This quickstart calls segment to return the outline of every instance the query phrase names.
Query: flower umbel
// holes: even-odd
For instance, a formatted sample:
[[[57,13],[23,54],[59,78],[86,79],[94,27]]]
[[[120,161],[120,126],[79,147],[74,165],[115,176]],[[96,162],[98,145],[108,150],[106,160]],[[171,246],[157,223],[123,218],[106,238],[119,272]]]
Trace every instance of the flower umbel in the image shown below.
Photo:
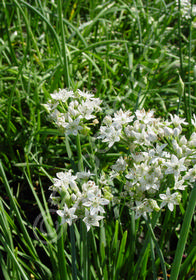
[[[159,210],[167,205],[169,210],[173,211],[175,205],[179,204],[182,192],[196,179],[196,172],[195,168],[196,160],[196,132],[193,132],[188,140],[185,135],[181,135],[183,131],[183,127],[187,125],[185,119],[175,115],[170,115],[170,120],[164,120],[154,117],[154,110],[146,111],[144,109],[135,111],[135,118],[132,118],[129,111],[125,112],[120,110],[112,116],[106,116],[103,121],[98,138],[107,143],[109,148],[119,141],[118,150],[120,154],[119,147],[126,146],[126,154],[123,149],[124,156],[121,155],[111,166],[112,171],[108,174],[114,186],[118,180],[119,185],[124,184],[124,189],[120,194],[125,203],[131,210],[135,211],[135,218],[142,216],[146,218],[148,213]],[[195,114],[191,122],[195,128]],[[113,131],[117,133],[111,138]],[[125,121],[126,117],[128,121]]]
[[[87,131],[88,125],[92,123],[91,119],[92,120],[96,118],[95,114],[101,110],[100,105],[102,101],[98,98],[95,98],[94,95],[87,92],[83,92],[79,89],[75,91],[64,89],[59,89],[59,91],[54,93],[50,95],[51,97],[47,104],[44,104],[44,107],[49,111],[49,117],[55,124],[58,127],[67,135],[72,135],[76,136],[79,132],[82,133],[82,131]]]
[[[59,209],[56,213],[63,218],[61,224],[66,223],[70,225],[79,219],[82,219],[85,223],[87,227],[87,232],[91,226],[99,226],[99,221],[105,217],[98,214],[101,213],[105,213],[103,206],[109,205],[109,200],[104,197],[105,195],[105,191],[95,184],[95,182],[87,179],[92,175],[89,171],[85,172],[79,172],[75,175],[72,175],[73,171],[68,169],[68,171],[56,173],[57,177],[53,179],[54,183],[50,188],[54,193],[50,196],[52,203],[58,205]]]

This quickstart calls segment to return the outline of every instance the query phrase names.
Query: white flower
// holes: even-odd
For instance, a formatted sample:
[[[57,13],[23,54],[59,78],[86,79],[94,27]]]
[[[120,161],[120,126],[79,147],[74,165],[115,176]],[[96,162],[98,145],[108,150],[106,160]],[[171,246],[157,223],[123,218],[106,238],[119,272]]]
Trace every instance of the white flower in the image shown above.
[[[173,129],[169,127],[166,126],[163,128],[164,134],[166,137],[169,136],[173,135]]]
[[[82,99],[82,105],[81,103],[78,107],[78,110],[80,113],[82,117],[83,118],[87,120],[89,120],[95,118],[95,115],[92,114],[94,110],[94,102],[89,100],[83,101]]]
[[[163,200],[160,206],[162,209],[166,204],[168,205],[168,209],[171,211],[173,211],[174,207],[174,205],[178,205],[180,201],[181,196],[180,195],[178,192],[176,192],[172,194],[170,193],[170,189],[168,188],[167,187],[166,194],[161,194],[159,195],[162,200]]]
[[[189,180],[191,182],[195,182],[196,180],[196,163],[193,168],[189,169],[185,176],[184,175],[184,180]]]
[[[155,149],[151,149],[149,152],[149,156],[152,157],[151,161],[149,162],[153,162],[157,161],[163,157],[166,156],[166,152],[163,151],[163,149],[168,145],[166,144],[158,145],[160,144],[156,143],[156,147]]]
[[[166,166],[167,166],[167,168],[165,172],[165,174],[174,174],[174,176],[178,177],[181,171],[186,171],[187,169],[188,168],[184,166],[185,157],[184,157],[179,160],[176,156],[172,154],[170,163],[169,161],[168,161],[163,164]]]
[[[77,91],[78,95],[87,99],[89,99],[93,98],[94,95],[88,92],[81,91],[79,88]]]
[[[105,213],[105,211],[101,205],[105,205],[109,204],[109,200],[105,199],[106,198],[101,198],[101,190],[98,190],[96,193],[92,192],[88,192],[87,197],[88,200],[82,204],[85,205],[83,206],[90,207],[90,215],[94,215],[99,213],[97,212]]]
[[[184,119],[179,117],[178,115],[174,115],[174,116],[171,114],[170,113],[171,123],[176,127],[177,127],[182,124],[187,125],[189,124],[185,121],[185,117]]]
[[[157,139],[157,135],[153,129],[153,127],[149,125],[147,127],[147,135],[146,139],[150,142],[155,142]]]
[[[80,111],[79,113],[78,108],[79,104],[77,100],[74,100],[70,102],[68,108],[68,116],[70,116],[70,118],[74,118],[73,119],[79,116],[80,116]]]
[[[188,0],[180,0],[180,5],[181,11],[180,9],[183,18],[188,19],[191,17],[191,2]],[[178,6],[179,3],[178,0],[176,0],[176,5]]]
[[[54,180],[54,190],[61,191],[63,189],[68,189],[69,185],[72,189],[77,189],[77,185],[75,181],[77,177],[72,175],[71,176],[72,170],[67,171],[69,172],[60,172],[56,174],[57,178],[52,179]]]
[[[101,141],[105,142],[108,142],[109,143],[108,145],[109,149],[115,142],[119,142],[120,140],[121,133],[121,129],[117,129],[112,125],[111,127],[101,126],[100,129],[100,136],[96,137],[99,139],[100,138],[104,139]]]
[[[98,112],[102,110],[102,108],[100,106],[102,102],[103,101],[98,98],[91,98],[89,102],[88,102],[95,112]]]
[[[137,153],[139,152],[135,153],[131,153],[131,155],[135,163],[139,163],[145,160],[146,154],[145,154],[141,152]]]
[[[103,219],[104,217],[105,216],[101,216],[94,214],[95,215],[91,215],[89,211],[86,208],[85,210],[85,218],[83,220],[85,223],[87,227],[87,231],[89,231],[92,225],[93,226],[97,226],[98,228],[99,224],[99,221]]]
[[[84,179],[84,180],[89,178],[90,177],[96,175],[92,173],[88,170],[88,171],[77,172],[76,175],[78,179]]]
[[[49,200],[52,205],[58,205],[60,203],[61,199],[61,197],[59,196],[55,196],[53,192],[50,196],[50,200]]]
[[[131,209],[135,211],[135,219],[137,219],[141,216],[143,216],[146,220],[147,216],[147,213],[151,213],[154,210],[152,206],[153,206],[153,205],[149,203],[148,199],[144,199],[144,201],[136,201],[136,206]]]
[[[75,221],[78,218],[77,215],[75,215],[76,208],[72,207],[73,208],[68,208],[66,204],[65,205],[63,210],[57,210],[57,214],[62,217],[62,221],[61,224],[68,223],[70,226],[74,220]]]
[[[149,136],[147,132],[146,133],[145,128],[144,128],[140,131],[136,131],[132,130],[130,133],[131,136],[135,138],[134,143],[136,144],[149,146],[151,145]],[[127,134],[127,131],[126,132]]]
[[[53,180],[53,185],[48,188],[54,192],[50,196],[51,203],[59,207],[57,214],[63,218],[61,224],[66,223],[70,225],[78,219],[82,219],[86,224],[88,231],[92,225],[99,226],[99,221],[105,217],[97,215],[99,212],[104,213],[105,211],[102,206],[109,204],[109,199],[112,199],[112,195],[110,193],[110,189],[106,187],[99,190],[99,186],[95,184],[95,182],[90,180],[81,184],[81,188],[78,187],[76,180],[79,181],[82,179],[82,182],[87,179],[92,175],[89,171],[79,172],[75,175],[72,175],[73,170],[70,170],[66,172],[58,172]],[[104,198],[102,195],[102,190],[104,193]]]
[[[194,113],[193,115],[193,119],[192,117],[191,122],[195,129],[196,129],[196,115]]]
[[[187,145],[191,148],[194,148],[195,150],[196,144],[196,133],[194,132],[193,131],[192,135],[191,135]]]
[[[122,155],[116,162],[115,164],[111,166],[112,169],[118,171],[116,172],[123,171],[126,169],[126,162],[123,158]]]
[[[59,112],[56,116],[56,121],[54,115],[53,118],[54,119],[57,126],[61,127],[66,128],[68,124],[66,121],[65,116],[65,114]]]
[[[184,178],[185,180],[184,176],[183,179],[179,180],[178,181],[178,177],[175,181],[174,190],[185,190],[185,187],[187,187],[187,185],[183,185],[184,183]]]
[[[192,8],[192,12],[193,16],[196,16],[196,5],[193,5]]]
[[[58,102],[53,103],[53,101],[52,103],[50,99],[49,102],[45,104],[42,105],[45,107],[45,108],[49,113],[57,108],[58,104]]]
[[[108,127],[110,127],[112,125],[113,121],[112,117],[110,116],[105,116],[103,120],[103,124],[104,124]]]
[[[179,142],[181,146],[185,145],[186,147],[187,143],[187,140],[185,136],[183,136],[185,135],[181,136]]]
[[[69,91],[65,89],[59,89],[59,91],[49,95],[53,98],[52,99],[64,102],[66,102],[69,97],[73,97],[74,94],[73,91]]]
[[[187,138],[186,140],[185,136],[181,136],[181,137],[176,140],[177,139],[173,139],[172,142],[172,144],[173,148],[179,157],[185,156],[186,157],[193,152],[192,151],[190,148],[188,148],[187,142],[188,144]]]
[[[115,113],[114,114],[113,122],[115,122],[121,125],[123,125],[133,121],[134,117],[135,116],[131,116],[130,117],[131,113],[130,111],[123,112],[121,108],[120,110]]]
[[[66,127],[66,134],[69,135],[74,135],[76,136],[80,130],[84,129],[83,128],[80,124],[79,126],[80,121],[80,117],[77,118],[73,120],[69,117],[69,121]]]
[[[96,118],[95,112],[96,113],[101,110],[100,105],[102,101],[98,98],[93,98],[94,94],[87,93],[77,90],[75,92],[65,89],[59,89],[59,91],[51,94],[51,100],[46,104],[44,106],[50,114],[50,119],[55,122],[57,126],[64,130],[65,134],[69,135],[73,134],[75,137],[81,129],[86,132],[88,128],[85,122]],[[95,122],[96,124],[96,119]]]
[[[96,186],[95,182],[90,180],[86,183],[83,183],[82,188],[83,192],[87,193],[89,191],[97,191],[98,190],[98,186]]]
[[[173,138],[172,143],[173,148],[180,157],[182,154],[182,149],[177,142],[175,138],[174,140]]]
[[[145,124],[152,123],[155,119],[154,117],[153,119],[154,112],[153,110],[149,110],[147,113],[144,109],[140,110],[137,110],[135,113],[135,114],[137,118],[137,120],[139,120]]]
[[[174,128],[173,131],[173,133],[174,137],[178,137],[181,133],[182,132],[182,128],[180,124],[179,126]]]

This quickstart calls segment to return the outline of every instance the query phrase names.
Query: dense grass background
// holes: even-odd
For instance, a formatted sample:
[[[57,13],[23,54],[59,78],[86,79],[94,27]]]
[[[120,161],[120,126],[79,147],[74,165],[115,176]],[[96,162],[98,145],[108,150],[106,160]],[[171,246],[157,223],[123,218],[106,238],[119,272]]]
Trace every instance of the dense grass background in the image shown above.
[[[50,213],[48,203],[50,180],[61,168],[70,168],[70,162],[65,149],[64,137],[47,119],[47,115],[42,105],[53,91],[66,87],[85,89],[91,91],[103,100],[103,112],[100,116],[100,121],[104,115],[120,108],[134,110],[138,108],[155,109],[157,116],[167,117],[169,113],[178,113],[190,122],[191,115],[196,111],[196,17],[192,19],[184,19],[180,17],[174,1],[154,0],[113,1],[95,0],[57,1],[42,0],[27,1],[19,0],[2,0],[0,4],[0,123],[0,132],[1,184],[0,188],[1,200],[1,213],[0,260],[5,279],[59,279],[56,251],[54,244],[43,245],[38,242],[33,233],[32,226],[39,212],[47,210],[49,232],[54,227],[51,216],[56,217],[55,213]],[[141,279],[151,279],[152,273],[149,263],[149,247],[141,241],[146,239],[147,228],[141,221],[137,221],[135,229],[125,209],[115,209],[121,213],[119,221],[110,223],[114,209],[108,209],[105,229],[88,234],[91,239],[92,253],[89,257],[91,261],[89,279],[131,279],[130,260],[135,259],[135,274]],[[185,192],[182,207],[179,213],[166,213],[156,226],[155,231],[169,268],[173,259],[186,204],[188,193]],[[181,279],[190,279],[195,266],[194,248],[196,240],[193,220],[193,225],[186,249],[185,265],[181,269]],[[92,169],[94,165],[94,153],[87,143],[82,149],[86,160],[85,165]],[[97,161],[100,168],[107,168],[108,160],[115,160],[112,155],[108,158],[99,153]],[[76,146],[74,140],[70,138],[72,153],[76,153]],[[139,263],[137,257],[145,246],[146,251]],[[70,243],[66,243],[67,256],[69,261]],[[77,246],[80,247],[80,238],[79,233],[76,237]],[[131,240],[137,240],[137,249]],[[68,276],[72,272],[68,265]],[[142,263],[142,270],[137,270]],[[97,126],[93,130],[96,134]],[[158,274],[162,273],[160,268]]]

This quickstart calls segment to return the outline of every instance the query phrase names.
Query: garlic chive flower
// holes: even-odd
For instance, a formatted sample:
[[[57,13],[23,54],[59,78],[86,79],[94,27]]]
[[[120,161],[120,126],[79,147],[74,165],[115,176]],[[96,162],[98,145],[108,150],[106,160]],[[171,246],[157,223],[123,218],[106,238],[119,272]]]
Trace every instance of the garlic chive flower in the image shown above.
[[[174,176],[178,177],[181,171],[186,171],[187,169],[187,168],[184,164],[185,158],[178,159],[177,156],[176,156],[172,154],[170,160],[164,163],[166,164],[163,165],[167,166],[167,168],[165,172],[165,174],[174,174]]]
[[[77,177],[72,175],[72,170],[67,171],[69,172],[60,172],[56,174],[57,176],[58,177],[53,179],[54,183],[53,186],[49,187],[54,191],[56,191],[60,192],[69,188],[76,189],[77,187],[76,181],[75,181]]]
[[[66,223],[70,225],[75,222],[79,219],[83,220],[87,227],[87,231],[93,226],[99,226],[99,221],[105,217],[103,215],[99,215],[99,213],[105,213],[104,206],[108,205],[110,201],[108,198],[108,196],[111,200],[111,196],[109,196],[109,188],[106,193],[105,188],[102,188],[95,184],[96,183],[88,178],[93,175],[95,175],[90,173],[90,171],[80,172],[76,173],[76,175],[72,175],[73,171],[69,170],[64,172],[60,172],[56,174],[57,178],[53,178],[53,184],[50,188],[53,192],[50,197],[52,204],[57,205],[59,209],[58,208],[57,213],[62,219],[61,224]]]
[[[66,135],[72,135],[76,136],[79,132],[80,133],[89,129],[89,125],[93,123],[93,121],[96,117],[97,112],[102,111],[100,106],[102,101],[98,98],[95,98],[93,94],[79,90],[74,91],[65,89],[60,89],[57,92],[50,94],[50,98],[47,104],[43,104],[49,114],[49,119],[54,122],[57,127],[61,129]]]
[[[106,115],[103,120],[97,138],[99,141],[98,145],[105,145],[111,148],[118,143],[118,153],[121,155],[111,165],[108,174],[104,173],[100,176],[99,185],[93,181],[93,174],[89,171],[79,172],[73,175],[73,171],[58,172],[53,180],[53,185],[49,188],[52,192],[50,197],[52,204],[57,205],[58,209],[57,213],[62,219],[62,223],[67,223],[70,225],[79,219],[83,220],[89,231],[92,226],[99,226],[99,221],[104,218],[105,208],[111,199],[113,204],[120,205],[121,198],[130,210],[135,212],[135,218],[143,217],[146,218],[154,211],[160,211],[163,207],[167,206],[170,211],[173,211],[174,207],[179,204],[184,190],[188,190],[196,179],[196,117],[194,114],[191,121],[193,132],[188,139],[184,133],[188,128],[188,124],[185,119],[179,116],[170,114],[167,120],[155,117],[155,110],[137,110],[133,113],[120,109],[112,115]],[[90,93],[79,90],[74,91],[65,89],[61,89],[50,95],[51,97],[45,107],[49,113],[50,118],[65,135],[72,135],[76,136],[79,133],[85,133],[89,130],[91,125],[97,124],[97,118],[96,114],[101,110],[101,100]],[[112,196],[110,186],[112,186],[114,193],[120,196]],[[184,3],[189,1],[181,1],[182,7]],[[119,185],[122,192],[119,193]]]
[[[196,132],[194,131],[188,140],[183,134],[183,130],[188,124],[185,119],[175,115],[169,115],[169,119],[165,120],[155,117],[153,110],[145,111],[144,109],[135,111],[135,117],[131,117],[130,111],[122,111],[121,109],[112,116],[105,116],[97,138],[102,140],[110,149],[117,141],[126,147],[127,153],[123,156],[123,151],[118,159],[110,166],[111,170],[108,175],[111,181],[110,185],[115,186],[117,181],[124,186],[120,194],[120,196],[130,210],[135,212],[135,218],[143,217],[145,218],[154,211],[160,211],[163,207],[168,206],[169,211],[173,211],[175,205],[179,204],[183,191],[193,183],[196,179]],[[193,115],[192,124],[195,128],[195,115]],[[113,131],[117,132],[113,138],[112,136]]]
[[[83,220],[86,225],[87,229],[88,232],[92,226],[97,226],[98,228],[99,224],[99,221],[103,219],[105,217],[103,216],[102,216],[95,214],[94,215],[90,214],[90,213],[86,208],[85,211],[85,218],[84,216]]]
[[[97,214],[98,212],[105,213],[105,211],[103,207],[100,205],[107,205],[109,202],[110,201],[106,199],[101,197],[101,191],[99,190],[96,192],[88,192],[87,195],[87,201],[82,204],[85,206],[90,207],[90,214],[93,215]]]
[[[78,218],[77,215],[74,214],[76,210],[76,208],[72,207],[70,208],[69,209],[65,203],[63,210],[57,210],[57,214],[62,217],[62,221],[61,224],[68,223],[69,225],[73,225],[71,224]]]
[[[163,207],[167,204],[168,207],[170,211],[173,211],[174,207],[174,205],[178,205],[180,201],[181,197],[179,193],[177,192],[176,192],[172,194],[170,193],[170,189],[168,188],[167,187],[166,194],[161,194],[159,195],[162,200],[160,207],[162,208]]]

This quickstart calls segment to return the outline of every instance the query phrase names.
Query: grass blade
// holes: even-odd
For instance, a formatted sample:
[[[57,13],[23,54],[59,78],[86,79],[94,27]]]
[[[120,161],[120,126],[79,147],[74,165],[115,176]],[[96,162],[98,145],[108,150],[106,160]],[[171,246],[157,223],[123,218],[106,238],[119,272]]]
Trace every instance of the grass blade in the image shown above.
[[[0,163],[0,173],[2,177],[4,185],[6,189],[7,195],[9,196],[10,202],[16,215],[17,219],[17,220],[22,231],[24,235],[24,237],[28,245],[29,251],[35,258],[37,257],[37,253],[35,249],[31,239],[27,231],[25,226],[18,208],[13,195],[7,179],[5,174],[3,166],[1,160]]]
[[[176,251],[173,264],[172,263],[171,275],[170,280],[177,280],[179,274],[182,257],[185,247],[189,231],[191,223],[195,208],[196,202],[196,182],[195,182],[192,190],[190,196],[187,208],[185,214],[182,226],[180,233],[180,238],[179,238]]]
[[[16,258],[12,250],[8,245],[7,243],[1,234],[0,235],[0,240],[4,247],[7,252],[12,259],[12,260],[15,264],[17,268],[24,280],[29,280],[29,278],[20,264]]]
[[[127,231],[125,231],[122,238],[119,251],[118,253],[118,257],[117,262],[115,268],[115,279],[118,279],[121,267],[122,267],[124,260],[125,249],[127,238]]]

